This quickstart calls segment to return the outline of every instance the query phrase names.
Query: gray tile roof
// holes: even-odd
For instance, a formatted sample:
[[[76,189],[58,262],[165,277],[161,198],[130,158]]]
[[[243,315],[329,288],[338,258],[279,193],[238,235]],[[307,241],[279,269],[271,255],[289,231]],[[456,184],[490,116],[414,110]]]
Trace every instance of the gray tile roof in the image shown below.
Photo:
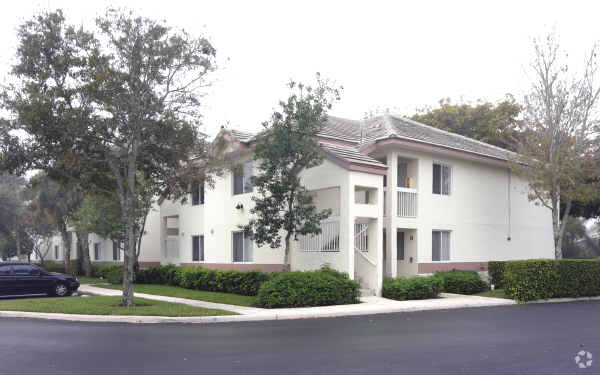
[[[501,148],[463,136],[445,131],[408,119],[393,115],[385,115],[362,121],[346,120],[335,117],[330,118],[321,134],[328,137],[355,143],[361,146],[369,145],[388,138],[398,138],[419,143],[423,143],[490,157],[503,160],[507,160],[509,156],[515,156],[515,154]]]
[[[386,168],[386,165],[360,152],[358,148],[353,146],[340,145],[324,142],[320,142],[320,145],[324,152],[334,156],[335,157],[349,163],[370,166]]]
[[[239,142],[246,143],[250,142],[255,135],[255,134],[238,130],[234,129],[230,129],[228,130],[234,138],[236,140]]]

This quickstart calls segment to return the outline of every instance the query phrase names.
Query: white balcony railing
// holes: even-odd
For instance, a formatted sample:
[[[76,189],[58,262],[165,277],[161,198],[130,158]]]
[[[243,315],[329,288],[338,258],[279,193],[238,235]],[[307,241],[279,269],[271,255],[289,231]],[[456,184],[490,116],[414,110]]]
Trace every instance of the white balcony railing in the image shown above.
[[[413,189],[405,188],[397,188],[398,199],[397,204],[397,214],[399,217],[416,218],[417,216],[417,208],[418,194],[417,190]]]
[[[332,217],[321,222],[321,233],[317,235],[308,235],[299,237],[298,244],[298,250],[306,252],[340,252],[340,221],[339,217]]]

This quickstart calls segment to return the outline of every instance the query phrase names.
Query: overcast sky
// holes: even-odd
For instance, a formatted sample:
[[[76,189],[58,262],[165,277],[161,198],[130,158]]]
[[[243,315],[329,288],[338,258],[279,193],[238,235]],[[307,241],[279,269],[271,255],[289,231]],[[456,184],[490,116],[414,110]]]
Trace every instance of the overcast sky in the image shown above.
[[[369,110],[392,108],[396,112],[409,115],[426,105],[436,105],[439,99],[449,97],[455,101],[483,99],[494,102],[511,92],[518,97],[530,86],[526,72],[532,56],[531,39],[555,29],[564,49],[568,51],[575,64],[580,65],[582,54],[600,39],[598,20],[600,1],[363,1],[219,1],[110,1],[24,0],[5,4],[0,15],[0,35],[2,46],[2,75],[6,74],[13,58],[16,44],[15,30],[19,24],[41,10],[62,8],[70,22],[88,24],[108,6],[126,6],[145,16],[165,20],[171,25],[181,27],[193,34],[207,36],[217,49],[219,66],[204,102],[204,130],[213,135],[223,123],[239,129],[257,130],[280,100],[286,96],[285,82],[292,78],[310,83],[316,71],[343,86],[342,98],[330,114],[359,120]]]

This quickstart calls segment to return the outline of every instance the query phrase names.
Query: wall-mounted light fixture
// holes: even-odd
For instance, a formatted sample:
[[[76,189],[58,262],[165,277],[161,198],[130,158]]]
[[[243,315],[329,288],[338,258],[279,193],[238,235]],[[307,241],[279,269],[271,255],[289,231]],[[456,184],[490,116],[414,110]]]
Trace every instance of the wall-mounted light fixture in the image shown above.
[[[236,206],[234,207],[239,210],[243,210],[243,206],[244,207],[242,203],[238,202]]]

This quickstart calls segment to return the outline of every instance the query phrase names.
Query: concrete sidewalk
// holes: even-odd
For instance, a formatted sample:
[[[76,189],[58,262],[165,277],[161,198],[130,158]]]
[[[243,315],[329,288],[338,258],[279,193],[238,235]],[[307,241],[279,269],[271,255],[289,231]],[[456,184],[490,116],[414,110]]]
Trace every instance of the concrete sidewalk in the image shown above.
[[[152,295],[135,292],[135,296],[143,298],[190,305],[191,306],[225,310],[235,312],[241,315],[200,317],[169,317],[147,316],[122,316],[110,315],[106,316],[90,315],[59,314],[0,311],[0,317],[15,317],[94,322],[151,323],[208,323],[254,321],[302,319],[326,318],[337,317],[437,310],[512,305],[516,304],[513,300],[442,293],[438,299],[403,301],[396,301],[378,297],[363,297],[360,304],[297,308],[265,309],[214,303],[180,298]],[[82,285],[79,291],[83,294],[106,296],[121,296],[121,291],[96,287],[88,285]]]
[[[184,304],[196,307],[225,310],[237,313],[243,315],[255,314],[267,310],[265,309],[233,305],[208,302],[182,298],[154,295],[134,292],[135,297],[145,298],[146,299],[163,301],[167,302]],[[91,285],[83,284],[78,290],[79,294],[99,296],[122,296],[122,290],[117,290],[91,286]]]

